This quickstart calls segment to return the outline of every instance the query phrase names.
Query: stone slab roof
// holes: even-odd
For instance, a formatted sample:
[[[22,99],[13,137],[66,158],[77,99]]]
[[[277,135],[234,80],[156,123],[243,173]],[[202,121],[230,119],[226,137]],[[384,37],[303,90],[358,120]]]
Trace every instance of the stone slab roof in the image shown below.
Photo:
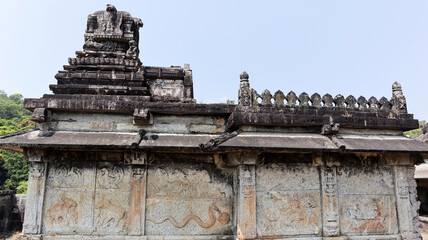
[[[220,151],[237,149],[246,150],[283,151],[310,151],[341,152],[405,152],[428,153],[428,144],[404,137],[395,136],[373,137],[363,137],[340,135],[342,136],[325,136],[318,134],[266,133],[242,133],[234,135],[228,138],[221,135],[187,134],[159,134],[147,133],[141,136],[137,133],[99,132],[45,131],[37,130],[30,132],[0,138],[0,147],[6,149],[17,151],[22,151],[22,148],[30,147],[47,148],[81,148],[118,149],[166,149],[199,151],[202,150],[208,151],[215,149]],[[204,148],[200,145],[206,145],[210,142],[223,138],[223,140],[219,141],[211,148]]]
[[[332,140],[346,151],[355,152],[363,151],[364,152],[413,152],[426,153],[428,149],[427,144],[422,143],[409,138],[404,137],[400,136],[374,136],[372,137],[339,135],[332,137]]]

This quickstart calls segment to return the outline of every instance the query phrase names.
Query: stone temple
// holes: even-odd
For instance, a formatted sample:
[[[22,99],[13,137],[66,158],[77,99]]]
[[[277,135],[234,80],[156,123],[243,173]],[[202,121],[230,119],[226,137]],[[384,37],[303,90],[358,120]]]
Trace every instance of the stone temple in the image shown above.
[[[193,96],[192,71],[189,66],[155,67],[143,65],[139,58],[139,30],[143,25],[141,20],[108,4],[106,10],[89,14],[84,46],[55,77],[58,83],[49,87],[53,91],[39,99],[26,99],[24,106],[33,112],[32,120],[38,123],[35,129],[0,136],[0,148],[22,152],[31,166],[22,239],[65,240],[85,239],[116,240],[288,239],[323,240],[410,240],[421,239],[418,229],[418,203],[413,166],[428,158],[428,144],[404,137],[402,131],[417,128],[419,122],[407,113],[406,101],[400,84],[393,83],[392,98],[337,96],[276,91],[273,95],[268,89],[260,94],[250,87],[249,76],[246,72],[241,73],[237,105],[219,104],[197,104]]]

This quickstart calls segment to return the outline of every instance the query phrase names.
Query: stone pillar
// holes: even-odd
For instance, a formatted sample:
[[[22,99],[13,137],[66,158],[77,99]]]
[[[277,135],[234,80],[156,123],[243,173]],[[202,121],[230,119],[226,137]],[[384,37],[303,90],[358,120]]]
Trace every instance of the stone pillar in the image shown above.
[[[238,199],[237,222],[237,237],[240,239],[254,239],[257,237],[256,224],[256,181],[255,177],[257,158],[258,158],[257,154],[246,154],[234,153],[228,155],[228,161],[232,163],[238,164]]]
[[[26,209],[24,218],[23,231],[24,234],[40,234],[41,232],[42,211],[44,199],[47,167],[47,163],[42,162],[42,152],[34,150],[30,150],[23,152],[26,159],[30,164],[30,169],[27,194]]]

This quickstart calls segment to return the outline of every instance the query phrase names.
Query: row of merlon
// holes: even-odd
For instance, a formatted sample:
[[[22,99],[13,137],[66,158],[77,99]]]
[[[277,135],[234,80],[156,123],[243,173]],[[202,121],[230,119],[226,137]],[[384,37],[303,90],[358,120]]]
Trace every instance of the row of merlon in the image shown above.
[[[262,105],[266,105],[287,106],[292,107],[301,106],[306,107],[310,106],[317,107],[332,107],[356,109],[364,110],[367,109],[377,109],[389,111],[393,108],[394,100],[389,101],[387,98],[383,97],[378,100],[376,97],[371,97],[367,100],[365,97],[361,96],[357,99],[351,95],[345,98],[340,93],[333,98],[329,93],[321,97],[318,93],[315,93],[310,96],[304,92],[297,96],[292,90],[286,95],[280,90],[276,91],[274,95],[271,94],[269,90],[264,90],[260,95],[252,88],[252,106]]]

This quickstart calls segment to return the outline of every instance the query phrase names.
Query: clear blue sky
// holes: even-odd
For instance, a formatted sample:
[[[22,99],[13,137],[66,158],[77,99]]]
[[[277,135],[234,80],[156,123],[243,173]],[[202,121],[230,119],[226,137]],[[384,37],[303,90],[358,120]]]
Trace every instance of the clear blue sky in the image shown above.
[[[292,90],[298,94],[304,91],[311,95],[316,92],[322,95],[326,93],[359,96],[391,97],[391,86],[394,81],[401,82],[409,110],[416,118],[428,120],[428,0],[405,0],[311,1],[298,0],[280,1],[192,1],[188,0],[174,1],[99,1],[95,0],[51,1],[44,0],[30,1],[2,1],[3,11],[0,17],[2,56],[0,61],[1,75],[1,86],[8,94],[20,93],[27,97],[40,97],[49,91],[48,85],[56,83],[54,76],[74,53],[82,48],[87,15],[97,10],[104,10],[107,3],[113,3],[119,11],[127,11],[144,22],[144,27],[140,31],[140,58],[144,65],[164,66],[190,64],[193,71],[195,98],[200,102],[224,102],[228,99],[237,99],[240,73],[245,70],[249,73],[251,86],[259,92],[268,89],[273,92],[279,89],[285,92]]]

